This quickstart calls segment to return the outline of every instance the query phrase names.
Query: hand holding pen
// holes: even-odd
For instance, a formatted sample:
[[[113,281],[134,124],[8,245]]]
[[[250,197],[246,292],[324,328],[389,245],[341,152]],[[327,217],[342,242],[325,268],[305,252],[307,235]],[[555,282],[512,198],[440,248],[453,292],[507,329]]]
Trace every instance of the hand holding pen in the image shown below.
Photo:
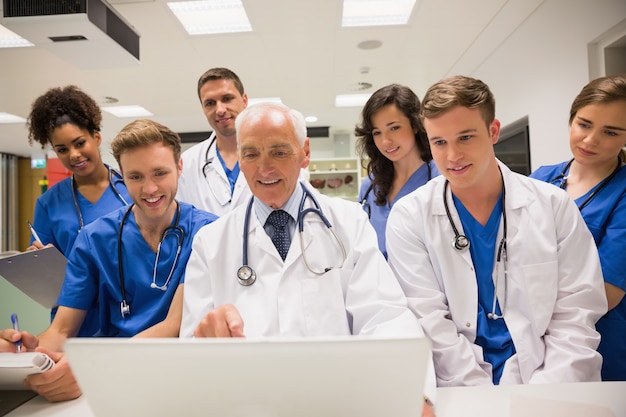
[[[44,245],[36,231],[30,221],[27,220],[27,225],[34,239],[34,240],[31,246],[30,246],[26,249],[27,251],[40,249],[44,248]]]
[[[0,330],[0,352],[20,352],[33,351],[38,347],[39,343],[38,337],[28,332],[20,330],[18,320],[17,314],[12,314],[11,319],[12,327],[4,330]]]
[[[13,313],[11,316],[12,327],[14,331],[20,332],[17,314]],[[14,342],[15,344],[17,354],[18,353],[20,353],[22,349],[22,342],[21,337],[18,341]]]

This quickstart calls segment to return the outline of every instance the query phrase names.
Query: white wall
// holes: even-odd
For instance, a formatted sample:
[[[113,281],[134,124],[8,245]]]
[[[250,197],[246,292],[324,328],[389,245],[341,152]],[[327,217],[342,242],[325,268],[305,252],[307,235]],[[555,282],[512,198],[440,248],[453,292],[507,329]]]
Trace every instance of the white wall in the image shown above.
[[[568,121],[569,109],[574,98],[590,79],[589,72],[588,45],[611,28],[626,19],[626,0],[546,0],[539,7],[501,46],[470,75],[479,78],[488,84],[495,95],[497,116],[504,126],[526,115],[529,117],[532,168],[547,164],[553,164],[570,158]]]

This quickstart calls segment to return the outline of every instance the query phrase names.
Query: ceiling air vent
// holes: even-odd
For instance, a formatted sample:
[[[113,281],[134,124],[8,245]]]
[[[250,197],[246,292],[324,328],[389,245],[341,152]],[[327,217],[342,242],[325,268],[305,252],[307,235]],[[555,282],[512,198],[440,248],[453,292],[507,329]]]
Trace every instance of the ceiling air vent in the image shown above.
[[[128,22],[105,0],[3,0],[3,25],[39,47],[46,48],[61,58],[82,68],[91,69],[125,66],[139,63],[139,40],[140,36]]]

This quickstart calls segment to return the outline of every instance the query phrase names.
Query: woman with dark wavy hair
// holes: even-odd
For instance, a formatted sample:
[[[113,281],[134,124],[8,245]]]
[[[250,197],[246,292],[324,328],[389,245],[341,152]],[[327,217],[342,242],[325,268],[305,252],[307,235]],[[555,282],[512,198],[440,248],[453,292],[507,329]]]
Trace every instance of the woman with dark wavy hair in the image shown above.
[[[385,238],[385,229],[389,212],[396,201],[425,183],[440,173],[433,163],[428,140],[419,118],[420,102],[416,94],[408,87],[396,84],[391,84],[378,90],[369,98],[362,111],[362,122],[354,128],[357,139],[357,149],[366,167],[368,175],[363,181],[358,198],[377,233],[380,251],[387,257]]]
[[[554,165],[541,167],[530,175],[535,178],[552,183],[566,191],[575,202],[593,236],[599,251],[609,310],[596,324],[596,329],[602,334],[598,351],[603,355],[602,380],[626,380],[626,262],[626,153],[623,149],[626,145],[626,74],[595,79],[586,85],[572,103],[569,116],[571,160]]]

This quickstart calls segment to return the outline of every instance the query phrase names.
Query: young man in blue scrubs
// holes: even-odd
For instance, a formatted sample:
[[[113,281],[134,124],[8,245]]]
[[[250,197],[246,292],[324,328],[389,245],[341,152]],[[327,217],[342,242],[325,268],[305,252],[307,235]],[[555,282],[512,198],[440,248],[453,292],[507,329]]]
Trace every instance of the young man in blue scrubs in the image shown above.
[[[422,116],[434,160],[442,175],[397,202],[388,218],[387,243],[390,264],[427,336],[431,339],[438,386],[599,381],[602,359],[596,350],[600,338],[593,325],[608,310],[598,255],[592,237],[577,208],[565,193],[555,187],[512,172],[495,157],[493,146],[498,140],[501,124],[495,117],[495,100],[487,85],[473,78],[458,76],[439,81],[428,90],[422,102]]]
[[[179,136],[164,126],[149,120],[138,120],[126,126],[113,141],[111,146],[134,204],[115,211],[85,226],[79,235],[69,256],[65,280],[58,299],[59,309],[50,327],[37,337],[29,333],[5,330],[0,333],[0,351],[15,351],[13,344],[21,338],[25,350],[31,351],[36,348],[50,355],[57,363],[55,367],[44,373],[29,376],[25,381],[30,388],[52,401],[60,401],[78,397],[81,393],[61,352],[66,338],[76,336],[88,309],[98,301],[101,323],[100,337],[128,337],[138,335],[148,337],[177,337],[179,332],[181,316],[183,275],[190,254],[193,237],[201,227],[215,220],[216,216],[174,199],[182,166]]]

